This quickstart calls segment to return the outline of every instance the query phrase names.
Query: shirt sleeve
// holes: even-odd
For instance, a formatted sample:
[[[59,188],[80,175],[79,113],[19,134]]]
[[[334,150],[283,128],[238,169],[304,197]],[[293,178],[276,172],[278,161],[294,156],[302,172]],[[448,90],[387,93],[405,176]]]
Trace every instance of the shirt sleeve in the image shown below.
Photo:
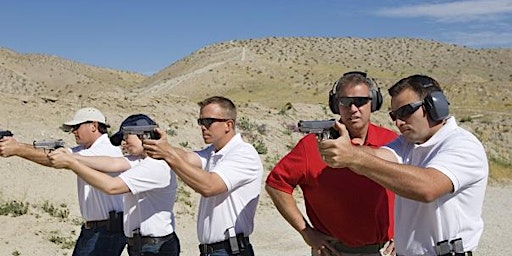
[[[88,156],[106,156],[121,157],[123,156],[122,152],[120,148],[112,145],[109,141],[104,141],[109,139],[105,136],[107,135],[102,135],[92,146],[88,148],[84,148],[80,146],[75,147],[72,149],[73,153],[78,153],[79,155]]]
[[[273,188],[277,189],[286,193],[292,194],[295,187],[301,183],[306,179],[306,171],[308,168],[308,162],[307,145],[311,143],[312,139],[316,146],[316,136],[312,134],[306,136],[299,141],[295,147],[276,164],[269,174],[266,180],[266,184]]]
[[[428,163],[426,167],[430,167],[438,170],[449,177],[453,184],[454,188],[454,192],[458,190],[462,187],[468,186],[488,176],[488,164],[485,151],[482,144],[472,135],[468,136],[458,136],[451,136],[444,141],[443,144],[439,150]]]
[[[160,160],[151,159],[147,159],[139,163],[132,168],[120,174],[119,176],[125,183],[133,194],[137,194],[146,191],[164,187],[169,185],[170,179],[170,169],[168,165],[164,161]]]
[[[406,144],[404,138],[401,136],[398,137],[398,138],[392,141],[386,145],[381,147],[383,149],[389,150],[396,158],[398,162],[398,163],[402,164],[404,163],[403,158],[403,156],[405,148],[404,148]]]
[[[197,155],[199,158],[201,162],[202,169],[204,170],[206,167],[207,161],[211,154],[213,150],[213,145],[210,145],[201,150],[195,151],[194,151]]]

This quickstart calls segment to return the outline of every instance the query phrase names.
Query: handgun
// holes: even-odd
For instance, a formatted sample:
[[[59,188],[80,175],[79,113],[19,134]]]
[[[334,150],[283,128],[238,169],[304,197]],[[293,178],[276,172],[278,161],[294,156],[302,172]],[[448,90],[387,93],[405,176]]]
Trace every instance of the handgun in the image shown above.
[[[151,139],[156,140],[160,139],[160,136],[154,131],[157,127],[157,125],[146,125],[144,126],[128,126],[122,127],[122,131],[123,135],[128,134],[133,134],[138,136],[141,140],[144,139]]]
[[[316,120],[308,121],[300,120],[297,125],[300,132],[305,133],[312,133],[316,134],[318,142],[327,139],[335,139],[340,136],[339,132],[334,128],[335,122],[334,118],[329,120]]]
[[[5,136],[12,137],[13,135],[11,131],[7,130],[0,130],[0,139],[1,139]]]
[[[60,148],[64,147],[65,143],[62,139],[58,139],[56,140],[52,140],[38,141],[34,141],[33,144],[34,148],[42,148],[45,150],[49,150],[50,152],[59,148]]]

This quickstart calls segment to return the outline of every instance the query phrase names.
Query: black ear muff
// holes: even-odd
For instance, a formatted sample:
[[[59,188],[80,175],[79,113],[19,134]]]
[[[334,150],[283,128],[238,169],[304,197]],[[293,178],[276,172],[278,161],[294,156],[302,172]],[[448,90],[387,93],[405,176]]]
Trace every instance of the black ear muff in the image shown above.
[[[445,119],[449,114],[449,103],[442,91],[433,91],[428,94],[425,98],[423,102],[427,113],[430,119],[434,121],[440,121]]]
[[[381,108],[383,101],[383,96],[376,82],[372,78],[368,77],[365,72],[357,71],[351,71],[351,72],[344,73],[342,77],[353,74],[357,74],[361,75],[365,77],[370,88],[370,97],[372,98],[371,103],[371,112],[377,111]],[[336,94],[338,89],[337,88],[339,80],[337,80],[334,84],[332,88],[329,92],[329,106],[332,113],[336,114],[340,114],[338,102]]]
[[[371,112],[373,112],[377,111],[381,108],[383,101],[383,96],[376,82],[371,78],[367,78],[370,85],[370,97],[372,98],[371,103]]]
[[[380,88],[377,87],[376,89],[371,89],[370,91],[371,99],[372,97],[371,104],[371,112],[373,112],[377,111],[381,108],[383,101],[383,97],[381,93]]]
[[[338,101],[336,96],[337,88],[338,81],[336,81],[333,86],[331,90],[329,92],[329,107],[333,114],[340,114],[339,109]]]

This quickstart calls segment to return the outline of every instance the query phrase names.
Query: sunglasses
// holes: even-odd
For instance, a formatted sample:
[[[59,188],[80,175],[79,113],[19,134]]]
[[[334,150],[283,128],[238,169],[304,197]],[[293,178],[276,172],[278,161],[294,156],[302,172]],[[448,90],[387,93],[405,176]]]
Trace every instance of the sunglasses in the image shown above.
[[[354,105],[358,108],[368,103],[372,98],[370,97],[339,97],[338,100],[339,104],[340,104],[345,107],[351,107],[349,106]]]
[[[390,111],[389,114],[392,120],[395,121],[398,119],[403,120],[407,119],[410,116],[415,112],[423,105],[423,101],[418,101],[420,102],[416,102],[405,105],[401,107],[394,111]]]
[[[208,130],[212,124],[216,122],[225,122],[233,119],[212,118],[198,118],[197,121],[198,125],[203,126],[205,126]]]
[[[88,121],[75,125],[70,126],[70,132],[72,132],[78,130],[81,126],[83,124],[94,123],[91,121]]]

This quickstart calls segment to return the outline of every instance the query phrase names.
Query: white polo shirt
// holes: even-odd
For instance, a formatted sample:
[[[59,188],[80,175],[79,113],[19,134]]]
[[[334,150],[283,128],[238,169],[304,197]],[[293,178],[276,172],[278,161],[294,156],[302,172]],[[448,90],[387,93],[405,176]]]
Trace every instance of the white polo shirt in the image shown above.
[[[79,200],[80,211],[84,219],[87,221],[108,220],[109,216],[109,212],[113,210],[117,212],[123,211],[123,202],[122,195],[109,195],[104,193],[87,183],[77,175],[78,200]],[[123,155],[119,147],[113,146],[108,138],[107,134],[103,134],[87,149],[82,146],[78,146],[71,149],[72,153],[77,153],[84,156],[101,156],[122,157]],[[106,173],[109,175],[114,177],[120,174],[118,173]]]
[[[127,159],[130,163],[132,168],[120,174],[119,176],[129,188],[130,192],[124,194],[124,232],[126,237],[133,237],[132,231],[137,228],[140,228],[140,235],[145,236],[158,237],[165,236],[174,232],[175,228],[173,209],[176,197],[177,184],[176,175],[170,168],[165,161],[155,159],[148,157],[141,159],[137,157],[128,157]]]
[[[385,147],[393,152],[401,163],[427,168],[434,168],[447,176],[452,182],[454,189],[453,193],[446,194],[431,203],[425,203],[409,199],[396,195],[395,206],[395,247],[398,255],[436,255],[435,246],[437,242],[445,240],[450,241],[457,238],[462,238],[465,251],[475,251],[483,231],[482,209],[488,175],[488,164],[485,150],[482,144],[474,135],[458,126],[454,117],[450,117],[442,128],[423,144],[414,144],[406,142],[402,136]]]
[[[207,197],[201,197],[200,202],[197,223],[197,231],[199,242],[208,244],[222,241],[228,239],[224,232],[230,227],[234,227],[236,233],[244,233],[247,237],[253,232],[254,224],[254,218],[261,190],[261,185],[263,170],[263,166],[258,153],[252,145],[243,141],[240,134],[236,134],[221,150],[215,153],[213,144],[200,151],[196,152],[201,159],[203,169],[209,172],[214,172],[218,174],[225,183],[228,191],[215,196]]]

